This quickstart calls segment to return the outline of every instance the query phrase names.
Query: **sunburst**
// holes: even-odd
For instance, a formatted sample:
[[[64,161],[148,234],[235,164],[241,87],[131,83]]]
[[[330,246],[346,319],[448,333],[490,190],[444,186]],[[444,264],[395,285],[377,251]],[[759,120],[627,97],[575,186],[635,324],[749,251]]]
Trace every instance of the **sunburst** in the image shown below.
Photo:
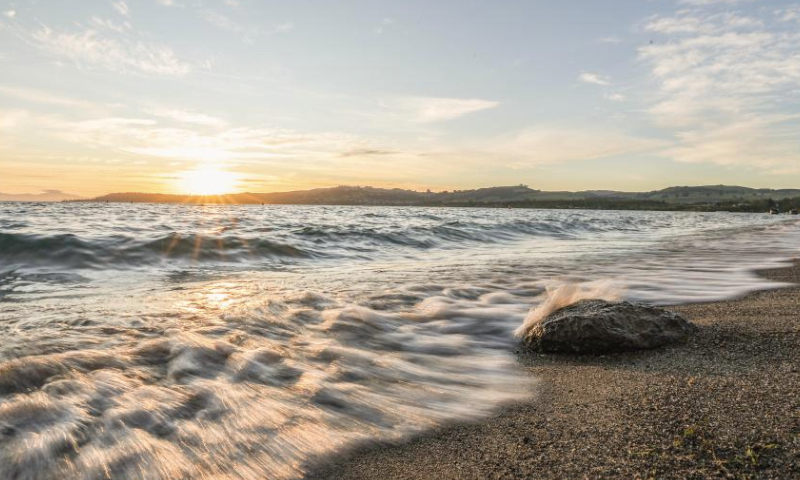
[[[178,188],[182,193],[192,195],[220,195],[232,193],[236,190],[239,185],[240,179],[238,175],[234,173],[213,165],[202,165],[195,169],[186,171],[180,173],[178,179]]]

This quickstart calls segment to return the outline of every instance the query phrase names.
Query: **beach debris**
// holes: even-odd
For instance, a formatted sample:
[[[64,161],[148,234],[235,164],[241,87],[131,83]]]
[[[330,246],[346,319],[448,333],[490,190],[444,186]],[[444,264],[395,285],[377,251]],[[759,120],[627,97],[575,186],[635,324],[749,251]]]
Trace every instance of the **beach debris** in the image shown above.
[[[580,353],[602,353],[656,348],[665,345],[684,341],[698,328],[678,314],[661,308],[630,302],[612,302],[595,299],[585,299],[555,311],[536,322],[528,324],[525,332],[518,332],[527,346],[536,351],[545,352]]]

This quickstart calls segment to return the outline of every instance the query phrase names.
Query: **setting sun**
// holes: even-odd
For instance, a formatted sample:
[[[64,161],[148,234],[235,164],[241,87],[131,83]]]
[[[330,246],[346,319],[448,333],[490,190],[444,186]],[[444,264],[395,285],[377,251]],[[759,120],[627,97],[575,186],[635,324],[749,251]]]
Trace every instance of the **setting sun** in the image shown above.
[[[220,195],[234,192],[238,186],[240,177],[236,174],[213,166],[201,166],[194,170],[186,171],[179,174],[178,183],[178,189],[183,193],[193,195]]]

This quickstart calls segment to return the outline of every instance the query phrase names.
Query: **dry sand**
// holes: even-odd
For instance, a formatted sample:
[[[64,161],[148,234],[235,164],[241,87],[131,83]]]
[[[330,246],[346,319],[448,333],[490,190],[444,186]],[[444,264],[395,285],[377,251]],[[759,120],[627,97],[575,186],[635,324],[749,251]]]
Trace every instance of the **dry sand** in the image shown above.
[[[526,370],[541,380],[537,399],[527,404],[511,406],[479,423],[448,426],[398,445],[381,444],[361,447],[322,465],[306,477],[313,480],[376,479],[602,479],[703,479],[707,478],[800,479],[800,287],[755,293],[738,300],[674,307],[702,329],[688,344],[651,351],[595,357],[522,354],[518,358]],[[800,266],[762,273],[772,279],[800,284]]]

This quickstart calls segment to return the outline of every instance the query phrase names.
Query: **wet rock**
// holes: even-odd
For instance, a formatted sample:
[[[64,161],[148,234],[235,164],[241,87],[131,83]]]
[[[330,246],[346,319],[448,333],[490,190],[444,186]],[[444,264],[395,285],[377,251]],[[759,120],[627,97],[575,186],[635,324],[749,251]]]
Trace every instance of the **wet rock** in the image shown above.
[[[523,341],[533,350],[545,352],[586,353],[598,353],[650,349],[673,343],[684,341],[698,328],[676,313],[646,305],[627,302],[609,302],[601,300],[583,300],[552,313],[531,328]]]

